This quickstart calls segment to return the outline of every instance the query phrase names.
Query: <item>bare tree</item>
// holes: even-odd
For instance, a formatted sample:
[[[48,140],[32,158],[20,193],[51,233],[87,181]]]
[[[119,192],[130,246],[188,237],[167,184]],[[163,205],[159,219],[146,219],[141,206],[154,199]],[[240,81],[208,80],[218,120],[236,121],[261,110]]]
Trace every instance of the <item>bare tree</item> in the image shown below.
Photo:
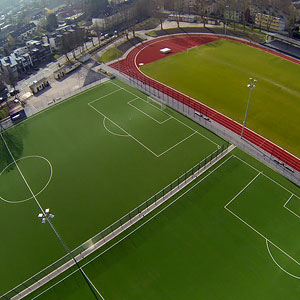
[[[180,26],[180,16],[183,12],[184,8],[184,0],[174,0],[174,12],[176,16],[177,27],[179,28]]]
[[[201,17],[201,19],[203,23],[204,29],[206,25],[206,17],[208,4],[207,0],[197,0],[196,3],[197,12],[198,12]]]

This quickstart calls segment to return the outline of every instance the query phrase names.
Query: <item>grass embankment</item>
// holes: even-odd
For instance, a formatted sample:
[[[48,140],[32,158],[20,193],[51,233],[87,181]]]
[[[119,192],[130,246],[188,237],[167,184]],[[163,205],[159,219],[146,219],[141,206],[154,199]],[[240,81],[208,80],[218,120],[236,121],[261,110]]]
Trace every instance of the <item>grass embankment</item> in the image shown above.
[[[123,54],[123,52],[118,49],[114,48],[110,48],[99,57],[98,62],[103,63],[101,62],[106,63],[116,59],[119,57],[121,57]]]

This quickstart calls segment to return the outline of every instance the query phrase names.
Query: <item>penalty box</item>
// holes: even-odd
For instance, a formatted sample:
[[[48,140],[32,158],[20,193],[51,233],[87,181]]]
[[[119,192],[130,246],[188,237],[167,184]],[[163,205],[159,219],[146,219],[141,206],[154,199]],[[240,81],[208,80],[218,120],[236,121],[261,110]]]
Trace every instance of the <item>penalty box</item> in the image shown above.
[[[160,104],[142,98],[138,96],[130,91],[123,88],[119,88],[114,91],[90,102],[88,105],[104,118],[105,122],[105,127],[110,133],[123,131],[123,136],[130,137],[158,158],[173,149],[188,141],[191,143],[190,146],[201,146],[204,142],[208,146],[210,153],[220,146],[213,141],[199,134],[198,131],[192,128],[175,117],[170,111],[162,110]]]
[[[257,173],[253,177],[234,198],[226,204],[224,208],[249,228],[266,240],[266,241],[274,246],[295,263],[300,265],[300,257],[297,245],[300,243],[300,238],[298,234],[300,231],[300,210],[298,206],[300,206],[300,197],[290,191],[262,172],[256,169],[239,158],[234,157],[249,166],[249,171],[255,169]]]

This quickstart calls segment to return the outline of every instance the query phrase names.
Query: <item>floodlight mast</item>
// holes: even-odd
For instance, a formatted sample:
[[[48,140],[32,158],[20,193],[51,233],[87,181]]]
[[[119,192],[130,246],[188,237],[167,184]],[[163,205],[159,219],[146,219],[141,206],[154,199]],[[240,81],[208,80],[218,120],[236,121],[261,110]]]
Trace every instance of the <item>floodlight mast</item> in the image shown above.
[[[246,110],[244,120],[241,134],[241,138],[243,138],[244,131],[247,119],[248,112],[251,98],[252,92],[254,87],[256,87],[255,82],[256,84],[257,80],[251,77],[252,78],[248,78],[250,79],[250,84],[247,85],[248,88],[250,88],[249,96]]]
[[[38,214],[38,217],[42,219],[42,223],[44,223],[48,222],[48,223],[58,239],[67,252],[74,262],[77,267],[84,278],[95,298],[95,299],[100,300],[98,299],[104,300],[104,299],[101,294],[100,294],[84,272],[71,252],[63,240],[61,236],[60,236],[51,222],[50,219],[54,218],[54,214],[50,214],[50,210],[49,208],[45,210],[41,206],[26,179],[21,171],[19,166],[18,165],[3,136],[1,130],[0,132],[0,136],[9,154],[14,162],[17,169],[22,178],[32,197],[39,208],[40,211],[42,212]],[[3,127],[1,126],[0,126],[1,129]]]
[[[72,259],[88,285],[95,298],[95,299],[100,300],[98,299],[104,300],[104,299],[100,293],[98,292],[93,284],[82,269],[75,257],[73,255],[68,247],[62,238],[56,230],[54,226],[50,220],[54,218],[54,215],[50,213],[50,209],[48,208],[44,210],[43,209],[39,203],[37,202],[39,207],[42,212],[38,214],[38,217],[42,219],[42,224],[48,223],[58,239],[68,254]]]

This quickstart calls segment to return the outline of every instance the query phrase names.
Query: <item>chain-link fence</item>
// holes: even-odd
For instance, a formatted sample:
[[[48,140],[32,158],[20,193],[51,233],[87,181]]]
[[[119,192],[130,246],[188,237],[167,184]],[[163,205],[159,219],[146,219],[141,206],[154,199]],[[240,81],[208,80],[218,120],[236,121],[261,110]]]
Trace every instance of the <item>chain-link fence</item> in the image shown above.
[[[122,70],[122,73],[114,71],[117,77],[135,87],[145,93],[150,95],[166,105],[185,115],[218,135],[229,141],[272,168],[296,184],[300,186],[300,163],[298,158],[292,155],[276,145],[267,140],[250,130],[246,128],[244,132],[243,138],[241,138],[241,125],[225,116],[210,108],[173,89],[166,86],[136,71],[131,67]]]
[[[167,200],[173,195],[179,191],[195,179],[210,167],[214,163],[226,155],[228,148],[230,144],[227,142],[219,148],[179,177],[147,200],[108,227],[78,247],[71,251],[73,256],[78,261],[82,260],[90,254],[104,245],[112,239],[127,229]],[[5,294],[0,297],[0,299],[20,299],[24,297],[40,287],[74,265],[74,260],[71,260],[69,255],[67,254],[44,269]]]

